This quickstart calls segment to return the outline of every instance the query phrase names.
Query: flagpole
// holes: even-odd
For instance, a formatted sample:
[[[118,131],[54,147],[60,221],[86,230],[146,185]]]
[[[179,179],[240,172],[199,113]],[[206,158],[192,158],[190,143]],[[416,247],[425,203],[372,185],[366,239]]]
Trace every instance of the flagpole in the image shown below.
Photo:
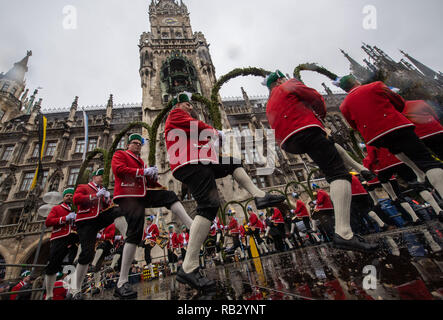
[[[82,108],[83,112],[84,126],[84,130],[85,142],[83,154],[82,160],[83,162],[86,160],[86,156],[88,147],[88,116],[84,108]]]

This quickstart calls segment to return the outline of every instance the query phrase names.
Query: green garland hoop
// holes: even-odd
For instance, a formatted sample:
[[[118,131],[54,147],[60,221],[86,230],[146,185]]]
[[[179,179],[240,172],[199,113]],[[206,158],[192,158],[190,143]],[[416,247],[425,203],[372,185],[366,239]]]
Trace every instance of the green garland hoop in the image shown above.
[[[306,63],[298,65],[295,69],[293,73],[294,77],[295,78],[303,82],[301,78],[301,71],[313,71],[321,74],[327,77],[332,80],[336,80],[338,76],[325,68],[315,63]]]

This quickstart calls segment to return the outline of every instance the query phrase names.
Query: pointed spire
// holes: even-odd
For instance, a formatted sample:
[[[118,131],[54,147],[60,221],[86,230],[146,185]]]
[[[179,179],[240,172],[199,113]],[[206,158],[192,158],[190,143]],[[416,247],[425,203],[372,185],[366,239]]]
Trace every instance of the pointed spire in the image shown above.
[[[323,82],[321,85],[323,86],[325,90],[328,95],[333,95],[333,93],[331,89]]]
[[[22,95],[20,99],[21,103],[22,101],[22,104],[27,97],[29,91],[28,87]]]
[[[246,92],[243,87],[241,87],[242,95],[245,102],[247,109],[248,107],[249,112],[252,112],[252,105],[249,98],[248,94]]]
[[[71,105],[71,109],[75,108],[73,109],[77,110],[78,104],[78,96],[75,96],[75,98],[72,104]]]
[[[106,109],[106,119],[107,117],[110,121],[112,118],[113,102],[113,96],[114,95],[110,94],[110,97],[109,97]]]
[[[35,112],[35,111],[39,112],[41,109],[42,100],[44,99],[40,98],[39,99],[37,102],[38,103],[35,103],[32,111]]]
[[[113,94],[110,94],[110,96],[108,100],[107,107],[108,107],[112,108],[113,106]]]
[[[30,56],[32,56],[32,51],[27,51],[27,55],[21,60],[18,62],[14,63],[14,65],[4,76],[5,79],[7,79],[18,82],[19,83],[23,83],[25,74],[28,70],[28,61]]]
[[[370,75],[370,71],[366,68],[361,65],[355,60],[347,54],[344,50],[340,49],[340,50],[346,58],[347,58],[351,65],[350,67],[351,71],[351,73],[355,76],[360,80],[364,80],[368,78]]]
[[[38,89],[35,89],[26,106],[25,111],[26,114],[30,114],[35,98],[38,92]]]
[[[78,106],[78,96],[75,96],[75,98],[72,104],[71,103],[70,113],[68,119],[68,121],[74,121],[75,116]]]
[[[408,54],[401,50],[399,51],[414,64],[418,69],[420,71],[425,75],[434,79],[435,79],[436,75],[438,78],[438,73],[436,72],[430,68],[423,64],[419,61],[412,57]]]

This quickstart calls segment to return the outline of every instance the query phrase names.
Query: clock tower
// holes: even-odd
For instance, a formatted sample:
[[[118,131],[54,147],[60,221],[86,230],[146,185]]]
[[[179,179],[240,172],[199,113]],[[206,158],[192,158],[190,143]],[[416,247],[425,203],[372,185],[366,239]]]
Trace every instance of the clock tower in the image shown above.
[[[142,100],[145,121],[150,123],[155,117],[177,93],[185,90],[194,93],[199,93],[209,98],[210,91],[216,80],[214,67],[209,52],[209,47],[204,36],[201,32],[193,33],[186,5],[182,1],[166,0],[152,0],[149,8],[150,32],[145,32],[141,35],[139,44],[140,54],[140,68],[141,86],[143,91]]]
[[[209,46],[202,32],[192,32],[188,9],[182,1],[168,0],[152,0],[149,9],[150,32],[141,33],[139,44],[140,60],[140,74],[142,93],[142,99],[143,121],[151,125],[156,117],[179,92],[186,91],[199,94],[209,98],[212,88],[216,81],[215,71],[209,51]],[[166,187],[180,195],[182,190],[182,185],[178,180],[174,179],[170,170],[164,136],[164,128],[165,120],[160,125],[157,135],[156,164],[159,170],[159,182]],[[212,124],[205,106],[195,102],[196,117],[207,123]],[[142,148],[142,159],[148,159],[149,143]],[[226,129],[227,117],[222,110],[222,121]],[[144,132],[143,136],[147,139],[148,135]]]

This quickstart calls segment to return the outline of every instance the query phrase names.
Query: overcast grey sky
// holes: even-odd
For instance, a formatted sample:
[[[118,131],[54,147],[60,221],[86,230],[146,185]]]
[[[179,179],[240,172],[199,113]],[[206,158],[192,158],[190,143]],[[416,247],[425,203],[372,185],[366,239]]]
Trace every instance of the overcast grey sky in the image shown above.
[[[272,70],[277,68],[292,75],[293,69],[300,63],[315,62],[338,74],[349,72],[349,64],[339,50],[343,49],[361,63],[366,56],[360,48],[362,42],[378,46],[397,61],[403,56],[397,49],[402,49],[437,71],[443,71],[442,51],[443,47],[443,18],[443,1],[438,0],[215,0],[182,0],[189,8],[193,32],[202,31],[210,45],[210,50],[218,78],[236,67],[254,66]],[[29,71],[26,76],[28,88],[44,87],[39,94],[43,101],[43,108],[69,107],[77,94],[81,106],[106,104],[109,94],[113,94],[115,103],[141,102],[138,43],[141,32],[150,31],[148,8],[151,0],[0,0],[1,7],[0,16],[0,71],[6,72],[31,49],[33,54],[29,61]],[[267,89],[260,85],[261,79],[254,77],[234,79],[221,89],[222,96],[241,96],[240,85],[251,95],[267,94]],[[65,16],[63,10],[69,4],[77,9],[77,30],[68,30],[63,27]],[[377,29],[364,29],[363,23],[370,13],[362,13],[366,5],[372,5],[376,10]],[[302,75],[307,84],[319,90],[323,89],[320,84],[328,79],[305,71]]]

